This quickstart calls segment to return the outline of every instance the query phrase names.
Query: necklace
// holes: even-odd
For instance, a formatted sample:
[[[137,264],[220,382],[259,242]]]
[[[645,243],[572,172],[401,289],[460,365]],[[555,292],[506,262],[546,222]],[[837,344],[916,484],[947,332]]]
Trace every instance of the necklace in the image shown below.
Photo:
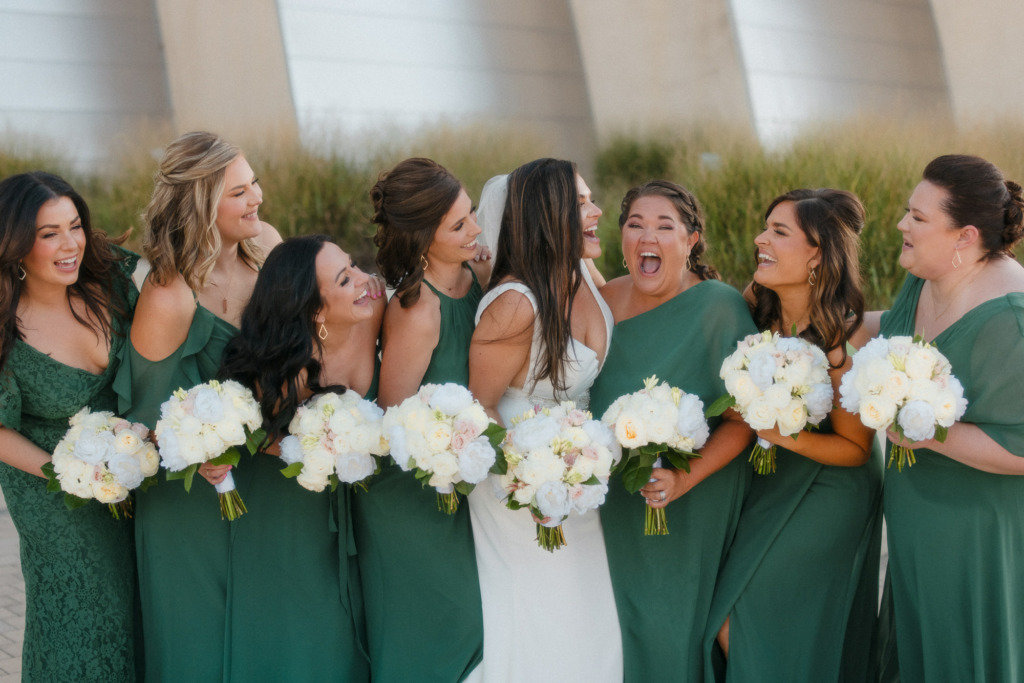
[[[234,272],[228,280],[225,288],[222,288],[220,284],[212,280],[209,281],[209,285],[217,288],[221,294],[222,302],[222,314],[226,315],[228,311],[228,298],[227,294],[231,291],[231,285],[233,284],[234,276]]]

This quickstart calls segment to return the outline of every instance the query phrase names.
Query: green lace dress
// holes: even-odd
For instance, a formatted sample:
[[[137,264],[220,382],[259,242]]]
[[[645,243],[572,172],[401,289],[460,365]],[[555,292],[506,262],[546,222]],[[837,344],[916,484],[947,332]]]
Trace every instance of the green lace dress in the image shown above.
[[[25,630],[22,657],[22,678],[27,681],[129,681],[135,678],[134,645],[134,607],[135,579],[131,522],[114,520],[106,506],[93,502],[70,512],[65,507],[62,494],[47,493],[45,480],[0,462],[0,482],[8,509],[18,532],[26,596]],[[0,376],[0,425],[17,431],[45,451],[51,453],[68,428],[68,419],[86,405],[95,410],[117,410],[116,399],[111,387],[122,347],[126,345],[127,319],[113,318],[108,367],[98,375],[63,364],[18,339],[14,344]],[[123,256],[115,284],[132,308],[138,294],[129,277],[139,257],[119,249]]]
[[[393,462],[370,486],[368,491],[353,491],[353,517],[358,562],[366,615],[367,642],[374,682],[435,681],[447,683],[464,679],[482,660],[483,627],[480,595],[468,502],[463,499],[453,516],[438,511],[434,489],[422,487],[409,472],[403,472]],[[422,383],[468,383],[468,350],[481,289],[475,278],[470,291],[460,299],[451,298],[431,287],[441,302],[441,333]]]
[[[231,523],[221,520],[216,489],[197,475],[188,494],[180,480],[162,481],[136,497],[135,540],[144,637],[146,681],[218,681],[226,676],[228,623],[226,619],[230,589],[230,545]],[[153,427],[159,416],[159,407],[178,387],[188,388],[216,377],[226,344],[239,330],[198,304],[184,343],[165,359],[153,362],[141,357],[131,344],[125,344],[122,362],[113,385],[125,416]]]
[[[613,478],[600,513],[623,642],[624,676],[625,681],[701,681],[703,677],[702,641],[709,614],[715,581],[736,527],[751,468],[742,452],[733,461],[666,507],[669,536],[643,536],[645,505],[641,495],[627,493],[620,479]],[[711,279],[690,288],[656,308],[615,324],[606,363],[591,390],[591,411],[599,417],[617,397],[641,389],[643,379],[655,373],[659,379],[699,396],[706,406],[726,392],[718,373],[722,362],[744,336],[757,332],[743,299],[732,287]],[[713,430],[719,422],[717,418],[710,421]]]
[[[888,531],[891,609],[901,681],[1024,681],[1024,476],[990,474],[926,449],[915,449],[916,464],[899,472],[892,468],[885,473],[884,510]],[[1020,400],[1024,382],[1024,293],[1014,293],[979,304],[934,339],[935,346],[950,360],[953,374],[962,382],[969,405],[961,422],[973,424],[1014,455],[1024,457],[1024,409]],[[917,305],[924,281],[910,274],[890,310],[881,319],[882,336],[913,335]]]

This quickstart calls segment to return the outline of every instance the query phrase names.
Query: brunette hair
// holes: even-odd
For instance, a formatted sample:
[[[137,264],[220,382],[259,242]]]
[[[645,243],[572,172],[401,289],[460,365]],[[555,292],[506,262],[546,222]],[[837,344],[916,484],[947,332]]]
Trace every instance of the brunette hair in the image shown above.
[[[1021,185],[1007,179],[995,165],[977,156],[963,155],[945,155],[936,158],[927,165],[923,173],[923,179],[946,190],[948,197],[943,204],[943,209],[958,229],[971,224],[978,229],[984,253],[982,259],[987,260],[1006,255],[1012,256],[1014,247],[1024,234],[1024,202]]]
[[[488,289],[494,289],[506,276],[521,281],[531,290],[537,302],[535,325],[539,326],[542,345],[534,370],[536,380],[548,379],[557,391],[565,389],[565,366],[571,335],[570,321],[573,301],[583,281],[581,266],[583,243],[575,163],[543,157],[514,169],[508,178],[508,190]]]
[[[829,353],[838,347],[843,350],[842,361],[834,367],[840,367],[846,360],[845,345],[849,337],[863,322],[864,298],[861,288],[859,266],[859,235],[865,223],[865,210],[857,196],[847,191],[824,188],[820,189],[795,189],[773,199],[765,213],[766,220],[779,203],[793,201],[798,225],[811,245],[819,249],[820,258],[810,290],[809,311],[810,325],[799,335]],[[758,329],[780,329],[782,322],[781,304],[778,295],[768,288],[753,281],[751,312]],[[756,268],[757,252],[755,248],[754,259]]]
[[[654,196],[663,197],[669,200],[676,210],[690,234],[697,233],[698,239],[691,250],[689,259],[689,270],[701,280],[720,279],[718,272],[709,264],[704,263],[702,258],[706,251],[705,218],[702,207],[694,195],[683,186],[666,180],[653,180],[642,185],[634,187],[628,191],[622,200],[618,222],[621,230],[627,221],[632,204],[641,197]]]
[[[424,260],[438,227],[459,196],[463,186],[452,173],[430,158],[408,158],[389,171],[382,173],[370,192],[374,210],[372,220],[378,227],[373,242],[378,248],[376,263],[388,286],[396,289],[395,295],[404,309],[418,302],[421,284],[424,278]]]
[[[116,317],[128,317],[128,305],[120,288],[112,285],[121,259],[110,246],[123,240],[127,233],[119,240],[111,240],[104,232],[92,230],[89,208],[83,198],[60,176],[40,171],[13,175],[0,182],[0,370],[4,366],[14,342],[23,337],[16,314],[24,283],[20,276],[22,259],[30,253],[36,241],[36,221],[39,210],[48,201],[66,197],[72,201],[80,219],[85,241],[77,282],[67,287],[66,295],[70,306],[73,296],[85,303],[86,312],[83,318],[72,305],[71,312],[79,323],[93,330],[95,334],[109,340],[112,329],[111,322]]]

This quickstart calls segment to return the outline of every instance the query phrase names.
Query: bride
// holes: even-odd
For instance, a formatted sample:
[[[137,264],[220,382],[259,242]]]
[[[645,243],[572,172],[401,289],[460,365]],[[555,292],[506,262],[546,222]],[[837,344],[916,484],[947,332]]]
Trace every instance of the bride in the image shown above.
[[[470,391],[503,426],[532,407],[569,399],[586,408],[589,390],[605,358],[614,321],[583,260],[601,255],[596,229],[601,212],[591,201],[590,191],[571,162],[540,158],[513,171],[507,178],[507,194],[496,244],[491,286],[480,302],[470,353]],[[540,548],[535,540],[536,525],[528,510],[508,510],[496,495],[492,482],[483,482],[469,497],[483,608],[485,656],[471,679],[489,681],[561,680],[622,681],[622,646],[598,511],[568,517],[562,525],[567,545],[551,553]],[[483,197],[481,215],[499,214]]]

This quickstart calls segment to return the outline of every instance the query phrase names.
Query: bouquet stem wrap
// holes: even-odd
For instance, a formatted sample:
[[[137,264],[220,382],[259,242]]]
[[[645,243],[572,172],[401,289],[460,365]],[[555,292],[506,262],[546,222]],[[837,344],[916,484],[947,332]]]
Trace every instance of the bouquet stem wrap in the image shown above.
[[[229,521],[233,521],[248,511],[245,505],[237,491],[233,477],[232,472],[229,471],[223,480],[214,486],[219,499],[221,518]]]
[[[566,545],[566,542],[561,522],[551,526],[538,522],[537,525],[537,541],[540,547],[547,551],[552,552]]]
[[[759,437],[756,441],[750,455],[749,460],[753,465],[755,472],[760,475],[774,474],[776,470],[776,446],[766,440]]]

